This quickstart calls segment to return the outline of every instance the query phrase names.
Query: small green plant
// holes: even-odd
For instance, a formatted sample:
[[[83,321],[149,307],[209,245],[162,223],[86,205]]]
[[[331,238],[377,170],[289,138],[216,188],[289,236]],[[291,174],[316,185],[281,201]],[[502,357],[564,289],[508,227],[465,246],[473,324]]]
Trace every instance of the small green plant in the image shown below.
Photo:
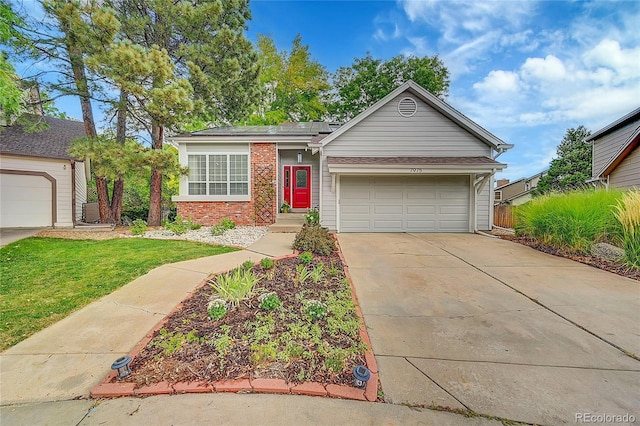
[[[259,299],[260,304],[259,305],[261,309],[266,310],[271,310],[276,309],[281,306],[281,302],[276,292],[268,292],[270,293],[265,293],[260,296]]]
[[[170,356],[180,351],[184,344],[187,343],[198,342],[202,340],[201,338],[197,336],[198,330],[192,330],[186,335],[180,332],[168,332],[166,329],[162,328],[159,332],[158,338],[152,345],[163,349],[162,354],[168,356]]]
[[[328,255],[335,251],[335,243],[333,238],[327,229],[319,226],[311,226],[304,224],[301,230],[297,233],[291,248],[304,252],[309,251],[315,254],[324,255]]]
[[[327,308],[326,304],[320,301],[313,299],[306,301],[302,312],[306,315],[309,320],[314,321],[318,321],[324,319],[327,315]]]
[[[335,265],[333,261],[331,261],[330,264],[329,268],[327,270],[327,274],[332,277],[335,277],[339,275],[340,273],[340,269]]]
[[[226,230],[234,229],[236,227],[236,223],[229,218],[227,217],[225,217],[220,220],[219,225],[223,227]]]
[[[274,267],[275,263],[272,259],[268,258],[263,258],[260,263],[261,267],[264,269],[271,269]]]
[[[280,207],[280,211],[283,213],[287,213],[289,212],[291,208],[288,202],[284,201],[281,205]]]
[[[210,228],[211,230],[211,234],[214,236],[220,236],[224,234],[225,230],[225,228],[220,225],[215,225]]]
[[[258,366],[276,360],[277,355],[276,348],[274,342],[270,344],[255,344],[251,346],[251,350],[250,361],[254,366]]]
[[[133,220],[133,224],[130,228],[132,234],[135,235],[141,235],[145,233],[147,229],[147,224],[144,220],[140,219]]]
[[[315,268],[311,271],[310,276],[310,277],[315,284],[318,284],[324,277],[324,269],[323,271],[324,266],[323,263],[318,263]]]
[[[624,263],[633,268],[640,268],[640,191],[634,191],[633,190],[624,194],[619,202],[615,207],[614,212],[615,217],[620,223],[622,227],[622,243],[624,251],[624,255],[623,259]]]
[[[218,338],[213,341],[213,345],[218,353],[221,357],[226,355],[231,347],[232,347],[234,343],[232,339],[227,333]]]
[[[325,359],[325,368],[330,371],[334,373],[339,373],[343,371],[346,359],[348,354],[346,350],[341,348],[335,348],[337,349],[330,350]]]
[[[239,267],[227,273],[218,275],[210,284],[219,297],[226,301],[230,302],[233,306],[237,306],[241,301],[249,297],[252,293],[255,286],[260,280],[252,271]]]
[[[227,311],[227,304],[225,300],[220,298],[215,298],[209,302],[208,307],[208,311],[210,319],[218,320],[222,318],[226,315]]]
[[[312,208],[305,216],[306,223],[310,226],[319,226],[320,224],[320,216],[318,208]]]
[[[299,284],[303,284],[305,283],[307,279],[309,279],[311,274],[307,268],[303,265],[297,265],[296,270],[296,274],[293,280],[295,285]]]
[[[250,260],[246,260],[248,261],[243,262],[241,266],[241,267],[247,271],[249,271],[253,268],[255,264]]]
[[[301,263],[305,264],[309,264],[312,262],[313,258],[313,257],[312,253],[307,251],[302,253],[298,256]]]
[[[188,221],[184,221],[181,216],[177,216],[173,222],[164,222],[164,228],[170,231],[177,235],[181,235],[187,232],[188,230],[199,229],[201,225],[193,222],[189,220]]]

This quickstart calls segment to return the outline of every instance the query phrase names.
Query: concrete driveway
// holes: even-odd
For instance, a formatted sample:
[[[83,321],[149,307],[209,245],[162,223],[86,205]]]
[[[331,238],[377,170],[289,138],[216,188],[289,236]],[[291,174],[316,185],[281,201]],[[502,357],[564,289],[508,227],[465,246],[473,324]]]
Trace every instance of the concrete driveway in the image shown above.
[[[51,229],[49,228],[0,228],[0,247],[3,247],[13,242],[26,238],[30,237],[36,234],[44,229]]]
[[[640,283],[575,262],[544,254],[519,244],[477,235],[451,234],[339,234],[338,238],[356,289],[378,363],[383,391],[388,402],[457,408],[528,423],[545,424],[575,423],[597,415],[627,415],[640,419]]]

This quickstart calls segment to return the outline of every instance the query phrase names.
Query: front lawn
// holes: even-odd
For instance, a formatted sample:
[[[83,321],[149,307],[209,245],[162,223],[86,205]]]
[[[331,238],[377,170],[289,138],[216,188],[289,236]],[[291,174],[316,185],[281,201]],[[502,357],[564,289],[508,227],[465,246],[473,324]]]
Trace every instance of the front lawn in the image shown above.
[[[140,239],[114,239],[101,241],[89,240],[75,240],[33,237],[16,242],[0,249],[0,351],[7,348],[65,317],[70,313],[111,292],[165,263],[170,263],[234,251],[234,248],[184,241]]]

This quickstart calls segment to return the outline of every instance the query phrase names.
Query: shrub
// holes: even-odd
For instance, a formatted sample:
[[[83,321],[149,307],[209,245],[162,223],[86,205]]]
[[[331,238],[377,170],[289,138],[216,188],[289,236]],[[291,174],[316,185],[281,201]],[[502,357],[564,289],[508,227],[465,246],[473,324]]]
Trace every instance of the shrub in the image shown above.
[[[263,269],[270,269],[274,267],[275,263],[272,259],[268,258],[263,258],[260,263],[260,264]]]
[[[319,226],[320,224],[320,216],[319,212],[317,208],[314,208],[307,213],[305,217],[306,223],[310,226]]]
[[[250,260],[246,260],[248,261],[243,262],[241,266],[241,267],[247,271],[249,271],[253,268],[255,264]]]
[[[335,243],[331,235],[327,229],[319,226],[309,226],[305,224],[299,232],[297,233],[293,243],[292,248],[301,251],[309,251],[316,254],[323,255],[328,255],[335,251]]]
[[[223,227],[224,229],[225,230],[234,229],[236,226],[235,222],[230,219],[231,218],[226,217],[221,219],[219,225]]]
[[[303,309],[303,313],[312,321],[316,321],[321,320],[325,318],[327,314],[327,308],[326,304],[322,302],[317,300],[312,299],[305,302],[305,305]]]
[[[147,222],[141,219],[136,219],[130,229],[133,235],[142,235],[147,229]]]
[[[259,305],[261,309],[268,310],[276,309],[281,306],[281,302],[276,292],[270,292],[260,295],[259,300],[260,304]]]
[[[640,191],[634,191],[630,191],[624,194],[619,202],[615,207],[614,215],[621,225],[622,229],[622,243],[624,251],[623,262],[634,268],[640,268]]]
[[[189,230],[193,230],[200,229],[201,225],[190,220],[185,221],[178,215],[173,222],[166,222],[164,225],[165,228],[170,231],[177,235],[181,235],[185,233]]]
[[[122,216],[123,220],[127,220],[133,222],[138,219],[142,220],[146,220],[148,217],[148,207],[132,207],[128,208],[123,208],[122,212]]]
[[[208,311],[210,318],[216,320],[220,319],[226,315],[227,311],[226,301],[220,298],[215,298],[209,302],[208,307]]]
[[[620,225],[615,218],[612,207],[622,195],[619,191],[604,191],[584,190],[560,194],[551,194],[538,197],[518,207],[514,211],[516,219],[515,229],[517,234],[533,237],[546,244],[559,248],[566,248],[576,252],[588,253],[594,243],[604,241],[616,242],[620,234]]]
[[[210,284],[219,297],[235,306],[236,306],[243,300],[249,297],[252,293],[255,286],[260,280],[252,271],[239,267],[227,273],[218,275]]]

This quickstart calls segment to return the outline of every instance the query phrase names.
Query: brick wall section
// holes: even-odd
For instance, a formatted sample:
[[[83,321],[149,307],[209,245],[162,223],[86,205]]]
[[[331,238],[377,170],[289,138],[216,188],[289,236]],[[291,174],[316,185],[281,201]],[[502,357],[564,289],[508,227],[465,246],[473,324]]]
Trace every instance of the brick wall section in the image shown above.
[[[276,144],[270,143],[251,143],[251,158],[252,176],[255,177],[258,175],[257,170],[266,166],[271,166],[272,174],[270,177],[271,185],[274,191],[268,207],[271,212],[270,217],[270,221],[260,217],[257,218],[256,225],[261,226],[269,225],[275,222],[277,210],[277,182],[276,178],[277,156]],[[252,181],[253,194],[253,198],[255,198],[258,191],[256,187],[256,180]]]
[[[258,225],[259,226],[270,225],[273,221],[269,223],[260,222],[256,223],[254,204],[253,198],[251,201],[243,202],[177,202],[177,214],[186,219],[189,219],[204,226],[210,226],[218,224],[221,218],[227,217],[234,221],[237,225],[246,226]],[[256,175],[256,169],[262,166],[271,164],[273,167],[273,183],[275,191],[276,179],[275,171],[277,166],[276,151],[276,145],[271,143],[251,143],[251,155],[250,162],[252,170],[251,177],[252,199],[256,194],[254,178]],[[273,212],[272,217],[276,218],[277,198],[274,195],[271,208]]]

